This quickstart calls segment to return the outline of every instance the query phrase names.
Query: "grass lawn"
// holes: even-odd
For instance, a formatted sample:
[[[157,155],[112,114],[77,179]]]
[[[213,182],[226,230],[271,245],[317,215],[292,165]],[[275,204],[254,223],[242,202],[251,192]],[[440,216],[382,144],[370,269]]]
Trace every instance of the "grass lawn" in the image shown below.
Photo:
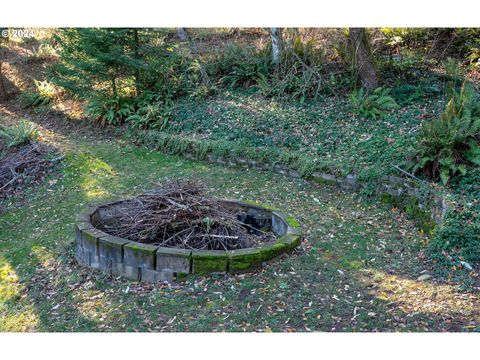
[[[48,179],[41,188],[32,190],[21,204],[12,202],[0,217],[0,331],[445,331],[479,330],[480,312],[478,295],[460,291],[456,284],[434,277],[426,281],[417,281],[418,276],[429,267],[422,259],[422,250],[427,240],[401,212],[376,203],[367,203],[356,195],[267,172],[241,170],[195,162],[133,146],[116,139],[51,128],[40,131],[46,140],[55,143],[66,156],[60,178]],[[73,257],[73,219],[86,205],[136,194],[155,185],[150,182],[167,177],[186,177],[205,181],[212,193],[222,197],[254,200],[284,209],[301,221],[305,235],[301,249],[269,264],[259,272],[237,276],[190,277],[186,282],[170,285],[152,285],[115,278],[77,265]]]

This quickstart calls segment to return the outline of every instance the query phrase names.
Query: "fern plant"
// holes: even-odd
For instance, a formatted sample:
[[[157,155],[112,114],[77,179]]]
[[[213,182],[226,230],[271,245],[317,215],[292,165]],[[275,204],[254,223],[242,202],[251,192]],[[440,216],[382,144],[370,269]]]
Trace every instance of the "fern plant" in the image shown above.
[[[38,133],[33,124],[25,120],[21,120],[17,126],[13,127],[7,127],[3,125],[0,125],[0,140],[4,141],[7,148],[19,146],[27,144],[38,139]]]
[[[103,126],[108,125],[117,125],[122,124],[125,120],[127,118],[134,113],[134,109],[129,99],[116,96],[111,98],[94,98],[87,103],[85,107],[85,113],[97,121]]]
[[[356,114],[366,118],[376,119],[384,115],[386,111],[399,108],[398,104],[395,101],[390,95],[390,89],[378,88],[371,93],[365,92],[363,88],[358,89],[360,90],[354,90],[350,96],[350,103],[354,112]]]
[[[445,109],[439,118],[423,124],[418,135],[418,141],[413,152],[413,161],[409,164],[414,173],[421,173],[434,180],[440,178],[443,184],[447,184],[450,178],[458,173],[462,175],[466,175],[468,163],[480,164],[480,103],[471,84],[464,82],[459,92],[454,87],[450,85],[449,94],[449,100]]]
[[[19,95],[19,99],[23,107],[27,108],[30,107],[45,106],[49,104],[56,98],[57,94],[57,89],[52,83],[47,80],[42,81],[34,80],[36,91],[34,92],[26,92]]]
[[[135,128],[140,128],[163,129],[167,126],[172,114],[173,102],[170,97],[165,97],[160,94],[148,91],[138,97],[135,105],[136,109],[134,113],[126,118],[126,122]]]

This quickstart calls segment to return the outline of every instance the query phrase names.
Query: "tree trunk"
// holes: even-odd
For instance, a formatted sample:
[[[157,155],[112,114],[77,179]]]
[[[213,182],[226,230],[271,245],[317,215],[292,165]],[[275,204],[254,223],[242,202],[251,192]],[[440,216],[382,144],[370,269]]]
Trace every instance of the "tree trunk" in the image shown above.
[[[178,38],[182,41],[188,41],[188,34],[185,28],[177,28],[177,34]]]
[[[8,96],[5,85],[2,70],[2,61],[0,58],[0,101],[6,101],[8,97]]]
[[[8,95],[5,84],[2,69],[3,62],[4,56],[4,49],[3,47],[4,43],[8,42],[8,37],[5,37],[1,36],[0,39],[0,101],[4,101],[8,100]],[[0,28],[0,32],[1,31],[7,28]]]
[[[277,68],[280,64],[281,60],[282,48],[282,39],[281,28],[270,28],[272,45],[272,54],[273,62]]]
[[[370,91],[378,87],[378,78],[377,69],[376,69],[365,29],[366,28],[349,28],[349,37],[352,48],[353,62],[355,69],[359,76],[363,87]]]
[[[136,27],[134,30],[134,52],[135,60],[139,62],[139,45],[140,47],[138,30]],[[134,73],[135,81],[135,87],[136,95],[138,96],[140,92],[140,70],[137,63],[135,70],[135,75]]]

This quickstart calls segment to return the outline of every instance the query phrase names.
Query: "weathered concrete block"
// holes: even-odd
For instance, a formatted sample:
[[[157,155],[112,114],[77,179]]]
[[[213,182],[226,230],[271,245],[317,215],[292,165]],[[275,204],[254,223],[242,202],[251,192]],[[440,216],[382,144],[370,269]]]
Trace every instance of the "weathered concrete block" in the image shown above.
[[[208,250],[192,250],[192,272],[196,274],[221,273],[226,273],[227,269],[228,259],[227,255],[225,251]]]
[[[74,226],[76,237],[76,241],[81,244],[82,239],[81,238],[81,233],[83,230],[92,229],[93,229],[93,225],[91,223],[87,222],[77,222]]]
[[[110,235],[106,235],[99,238],[98,241],[99,256],[106,259],[110,259],[114,262],[123,262],[123,246],[130,242],[128,240]]]
[[[352,174],[346,175],[345,182],[353,188],[355,188],[357,185],[357,177],[354,175]]]
[[[82,246],[83,248],[91,253],[95,256],[98,256],[98,238],[106,234],[99,230],[92,228],[84,230],[81,231],[82,241]]]
[[[271,220],[272,224],[271,226],[274,233],[279,236],[285,235],[287,233],[288,225],[286,221],[284,218],[283,214],[275,211],[274,210],[271,214]]]
[[[163,271],[168,270],[177,273],[179,272],[187,274],[191,272],[190,270],[191,256],[191,251],[182,249],[168,248],[161,247],[157,249],[156,258],[156,267],[157,271]]]
[[[93,268],[98,269],[100,268],[100,261],[99,256],[89,251],[88,250],[89,266]]]
[[[91,221],[91,214],[94,210],[94,208],[89,208],[89,209],[81,213],[76,216],[76,222],[86,222],[90,223]]]
[[[155,269],[156,253],[158,246],[153,245],[130,242],[123,247],[124,251],[124,261],[125,265],[134,267],[139,268],[139,267],[153,270]]]
[[[76,250],[75,256],[78,262],[85,265],[89,265],[88,254],[88,252],[81,247],[77,247]]]
[[[297,171],[293,170],[289,170],[288,174],[290,177],[299,178],[301,177],[300,173]]]
[[[121,268],[122,272],[121,275],[124,276],[129,279],[133,280],[140,281],[141,275],[139,271],[140,268],[136,266],[134,266],[123,264],[123,265]]]
[[[288,234],[287,232],[287,234],[278,239],[277,242],[285,244],[287,248],[287,251],[292,251],[301,244],[301,235],[297,234]]]
[[[112,263],[111,272],[112,275],[124,275],[125,273],[125,268],[124,270],[125,265],[122,263]]]
[[[261,268],[261,264],[263,260],[261,251],[255,248],[249,249],[242,249],[230,251],[228,253],[229,269],[229,273],[241,273],[255,270]]]
[[[268,261],[278,256],[287,251],[287,245],[283,243],[279,242],[274,242],[274,243],[262,245],[256,248],[260,250],[260,251],[262,255],[262,261]]]
[[[142,268],[141,271],[141,281],[152,282],[165,282],[165,281],[170,283],[173,282],[173,273],[174,272],[165,270],[163,271],[156,271]]]

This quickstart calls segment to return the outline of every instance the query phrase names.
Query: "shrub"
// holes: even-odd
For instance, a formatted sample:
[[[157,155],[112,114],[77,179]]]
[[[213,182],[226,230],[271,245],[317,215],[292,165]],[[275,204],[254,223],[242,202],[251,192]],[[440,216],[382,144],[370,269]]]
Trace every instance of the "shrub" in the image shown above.
[[[31,54],[28,59],[28,61],[39,61],[48,60],[54,58],[56,55],[56,51],[54,47],[52,45],[43,43],[37,49],[33,49]]]
[[[265,96],[273,96],[283,98],[291,98],[299,100],[302,104],[308,98],[317,98],[319,94],[323,93],[336,94],[334,88],[342,85],[343,81],[341,73],[334,62],[329,63],[330,68],[327,69],[327,65],[324,61],[324,54],[314,46],[314,41],[301,42],[301,37],[297,36],[292,38],[292,43],[284,48],[280,65],[268,76],[260,76],[257,86]]]
[[[91,99],[85,106],[85,113],[103,126],[108,125],[118,125],[124,123],[125,119],[132,115],[134,110],[131,99],[118,97],[107,98],[101,97]]]
[[[433,237],[428,246],[428,250],[432,258],[442,263],[453,264],[457,264],[461,261],[465,261],[471,264],[480,263],[480,206],[475,206],[466,204],[450,210],[445,216],[443,224],[439,226],[434,230]]]
[[[164,129],[167,125],[172,115],[173,102],[170,97],[164,97],[159,94],[148,91],[142,94],[135,99],[135,110],[132,115],[131,115],[126,118],[126,122],[130,124],[135,128],[139,128]]]
[[[350,103],[354,112],[358,115],[368,118],[376,119],[378,117],[384,115],[386,111],[399,108],[399,106],[389,94],[390,90],[382,88],[378,88],[371,93],[365,92],[363,88],[361,88],[352,92],[350,96]]]
[[[38,133],[33,124],[25,120],[21,120],[17,126],[13,127],[7,127],[0,124],[0,140],[3,140],[8,148],[27,144],[38,139]]]
[[[424,99],[428,96],[436,96],[440,94],[441,90],[438,85],[425,82],[421,81],[418,85],[406,84],[402,84],[397,86],[392,89],[391,93],[397,103],[401,105],[406,105],[416,101]]]
[[[480,67],[480,47],[472,47],[470,53],[467,58],[467,59],[472,67]]]
[[[36,88],[36,92],[26,92],[19,95],[19,99],[23,107],[28,108],[28,107],[43,106],[47,105],[55,99],[57,95],[57,90],[53,84],[47,80],[42,81],[34,80]]]
[[[480,104],[477,99],[472,85],[465,82],[458,93],[453,86],[449,89],[450,97],[446,107],[440,117],[430,122],[423,123],[419,133],[413,154],[413,159],[408,166],[416,173],[421,173],[434,180],[440,179],[445,185],[452,176],[458,173],[465,175],[467,171],[467,163],[480,164],[480,146],[479,142],[480,128]]]
[[[217,60],[216,60],[218,64],[214,71],[220,76],[219,83],[230,88],[240,87],[248,88],[257,84],[259,80],[269,76],[272,70],[270,58],[266,52],[247,48],[246,49],[242,49],[237,46],[229,46],[225,52],[221,54]]]

